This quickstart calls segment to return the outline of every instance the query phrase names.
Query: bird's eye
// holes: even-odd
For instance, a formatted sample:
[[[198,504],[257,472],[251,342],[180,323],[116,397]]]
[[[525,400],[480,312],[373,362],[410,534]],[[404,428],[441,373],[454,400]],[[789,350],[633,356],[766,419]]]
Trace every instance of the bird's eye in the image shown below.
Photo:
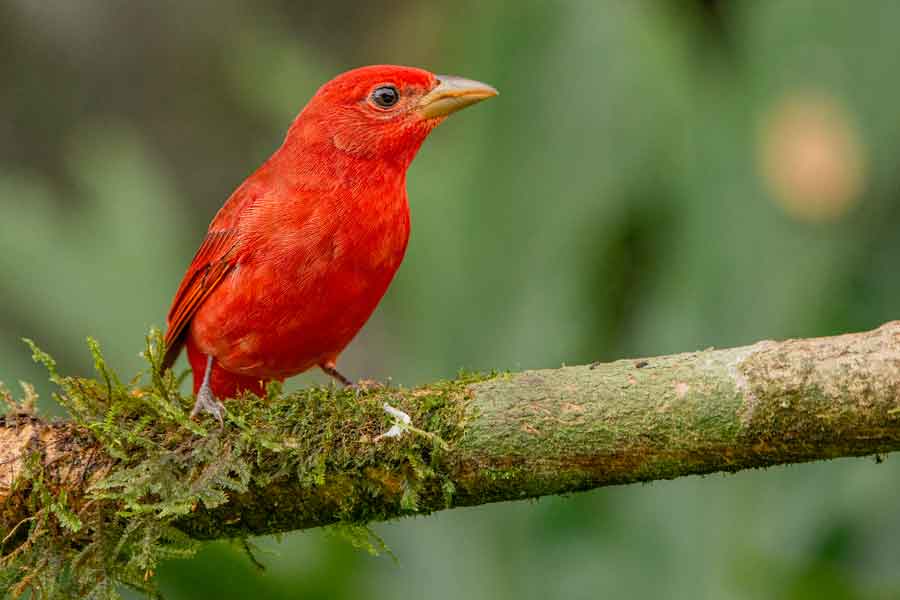
[[[372,93],[371,98],[375,105],[382,108],[391,108],[399,101],[399,93],[395,87],[390,85],[376,88]]]

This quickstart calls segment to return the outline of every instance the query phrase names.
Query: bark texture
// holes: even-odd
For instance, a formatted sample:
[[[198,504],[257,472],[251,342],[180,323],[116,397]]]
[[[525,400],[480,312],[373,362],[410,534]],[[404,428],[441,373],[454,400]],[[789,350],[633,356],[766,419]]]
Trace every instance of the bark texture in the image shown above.
[[[900,449],[900,322],[892,322],[870,332],[815,339],[760,342],[750,346],[502,375],[458,389],[452,399],[462,407],[461,434],[441,456],[442,468],[451,483],[453,507],[586,490],[602,486],[840,457],[884,453]],[[403,479],[396,472],[370,464],[359,470],[330,473],[320,485],[301,485],[283,477],[264,487],[254,486],[213,510],[200,508],[177,521],[179,528],[200,539],[269,533],[320,526],[342,519],[384,519],[411,513],[404,501]],[[19,480],[28,456],[45,464],[45,477],[74,498],[85,497],[88,487],[116,465],[89,435],[68,424],[48,424],[34,418],[10,416],[0,425],[0,498],[4,531],[28,516],[28,489]],[[449,507],[447,482],[429,481],[416,499],[416,512],[425,513]],[[383,392],[393,404],[415,403],[421,390]],[[377,493],[358,494],[358,486],[377,487]]]

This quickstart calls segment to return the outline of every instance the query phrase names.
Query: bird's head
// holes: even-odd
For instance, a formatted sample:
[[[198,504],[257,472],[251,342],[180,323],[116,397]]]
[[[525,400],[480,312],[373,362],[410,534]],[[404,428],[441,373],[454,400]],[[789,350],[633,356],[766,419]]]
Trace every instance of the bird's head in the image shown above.
[[[417,68],[376,64],[342,73],[322,86],[298,117],[288,136],[295,135],[304,141],[330,144],[340,151],[361,157],[377,159],[395,159],[408,164],[430,131],[452,113],[470,105],[499,94],[494,88],[484,83],[453,76],[436,75]]]

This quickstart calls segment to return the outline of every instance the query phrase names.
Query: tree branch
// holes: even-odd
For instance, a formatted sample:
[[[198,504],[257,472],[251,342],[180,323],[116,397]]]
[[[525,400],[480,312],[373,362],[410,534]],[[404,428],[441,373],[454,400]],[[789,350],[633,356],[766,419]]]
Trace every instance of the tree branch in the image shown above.
[[[348,456],[363,453],[366,460],[336,462],[326,453],[317,482],[273,471],[284,467],[257,460],[258,473],[244,489],[230,493],[226,501],[207,509],[201,501],[174,522],[178,528],[199,539],[269,533],[320,526],[340,520],[364,521],[462,506],[564,493],[610,485],[840,457],[884,453],[900,449],[900,322],[891,322],[871,332],[805,340],[767,341],[744,347],[496,376],[476,383],[452,382],[441,387],[378,391],[362,400],[371,408],[358,423],[339,414],[353,443],[340,448]],[[73,507],[91,497],[88,489],[120,464],[85,428],[67,424],[51,425],[29,416],[7,418],[0,430],[0,498],[3,502],[2,529],[7,532],[33,512],[32,487],[21,483],[28,456],[38,456],[54,489],[66,489]],[[385,424],[376,409],[384,400],[410,411],[417,427],[435,430],[451,444],[445,453],[411,432],[398,440],[372,441]],[[441,477],[420,476],[422,484],[410,499],[409,469],[440,470]],[[423,398],[446,403],[441,422],[419,405]],[[223,433],[210,428],[205,439],[221,435],[224,442],[235,425],[228,423]],[[323,410],[345,410],[346,403],[336,400]],[[406,458],[400,471],[395,460],[401,450]],[[180,448],[191,447],[189,435]],[[379,462],[382,454],[395,459]],[[460,416],[451,424],[448,414]]]

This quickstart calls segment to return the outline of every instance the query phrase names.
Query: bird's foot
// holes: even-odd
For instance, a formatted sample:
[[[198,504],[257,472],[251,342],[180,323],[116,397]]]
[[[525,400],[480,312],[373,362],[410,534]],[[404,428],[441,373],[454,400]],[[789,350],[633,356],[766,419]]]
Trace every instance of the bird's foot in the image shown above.
[[[383,410],[393,418],[393,424],[389,430],[375,437],[374,441],[379,441],[385,438],[398,438],[407,430],[411,423],[411,418],[407,413],[392,406],[387,403],[383,403]]]
[[[213,415],[218,421],[220,426],[224,426],[224,405],[214,395],[208,385],[203,385],[197,393],[196,400],[192,410],[190,414],[190,418],[195,420],[199,415],[205,412]]]
[[[355,383],[351,383],[345,387],[349,389],[353,390],[356,397],[359,397],[361,394],[373,391],[383,390],[389,388],[389,383],[383,383],[377,380],[363,379]]]

